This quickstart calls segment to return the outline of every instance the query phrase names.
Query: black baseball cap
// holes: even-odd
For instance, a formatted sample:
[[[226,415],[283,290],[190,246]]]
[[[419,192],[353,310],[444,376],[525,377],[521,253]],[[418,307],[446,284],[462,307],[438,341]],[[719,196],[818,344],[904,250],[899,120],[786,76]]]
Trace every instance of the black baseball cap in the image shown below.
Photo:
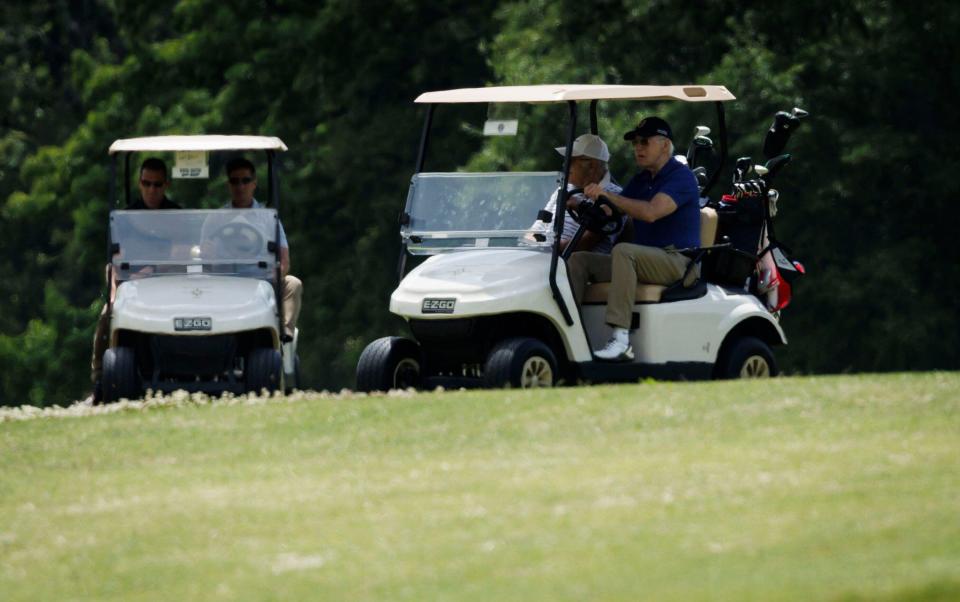
[[[634,129],[627,132],[623,135],[624,140],[632,140],[638,136],[647,138],[658,135],[664,136],[672,140],[672,131],[668,123],[657,116],[643,118]]]

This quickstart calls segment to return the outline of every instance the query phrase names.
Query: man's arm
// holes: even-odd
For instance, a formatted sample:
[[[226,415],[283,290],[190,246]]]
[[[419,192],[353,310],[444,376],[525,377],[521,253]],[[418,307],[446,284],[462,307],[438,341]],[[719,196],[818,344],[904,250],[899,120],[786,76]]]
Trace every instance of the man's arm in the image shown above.
[[[631,218],[651,223],[673,213],[677,208],[675,201],[668,194],[661,192],[648,201],[633,199],[607,191],[596,185],[590,184],[585,190],[585,194],[594,200],[602,195],[608,198],[612,204]]]

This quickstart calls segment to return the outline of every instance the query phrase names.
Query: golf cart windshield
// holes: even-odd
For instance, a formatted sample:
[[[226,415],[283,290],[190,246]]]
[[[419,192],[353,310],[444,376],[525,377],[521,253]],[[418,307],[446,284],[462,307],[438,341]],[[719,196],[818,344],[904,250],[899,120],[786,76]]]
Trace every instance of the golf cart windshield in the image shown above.
[[[191,273],[210,273],[268,279],[274,276],[276,258],[272,243],[276,240],[277,216],[276,209],[244,209],[192,210],[118,210],[111,212],[110,219],[113,265],[120,280],[142,277]]]
[[[537,221],[538,215],[559,185],[561,174],[557,172],[527,172],[523,173],[418,173],[412,179],[406,206],[406,213],[409,219],[400,232],[412,254],[430,254],[465,249],[514,247],[520,246],[550,250],[554,233]]]

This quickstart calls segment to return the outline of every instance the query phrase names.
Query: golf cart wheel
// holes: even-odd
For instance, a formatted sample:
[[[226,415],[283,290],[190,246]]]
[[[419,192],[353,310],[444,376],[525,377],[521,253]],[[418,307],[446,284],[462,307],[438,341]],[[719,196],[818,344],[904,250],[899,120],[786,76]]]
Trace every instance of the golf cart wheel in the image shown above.
[[[264,388],[270,393],[277,391],[281,384],[282,363],[279,351],[264,346],[252,349],[247,357],[245,373],[246,387],[247,392],[260,393]]]
[[[557,364],[554,354],[547,345],[534,338],[521,337],[503,340],[495,345],[487,357],[484,369],[485,385],[489,388],[520,388],[553,387],[557,379]]]
[[[730,379],[745,378],[767,378],[776,376],[778,372],[777,367],[772,351],[768,345],[758,338],[752,337],[743,337],[733,342],[724,355],[718,374],[720,378]]]
[[[383,337],[372,342],[364,349],[358,361],[356,379],[356,387],[358,391],[368,392],[395,389],[418,388],[421,383],[421,353],[417,343],[409,339],[398,337]]]
[[[106,350],[102,359],[102,390],[104,402],[112,402],[123,398],[134,399],[140,397],[140,391],[134,349],[127,347],[117,347]]]

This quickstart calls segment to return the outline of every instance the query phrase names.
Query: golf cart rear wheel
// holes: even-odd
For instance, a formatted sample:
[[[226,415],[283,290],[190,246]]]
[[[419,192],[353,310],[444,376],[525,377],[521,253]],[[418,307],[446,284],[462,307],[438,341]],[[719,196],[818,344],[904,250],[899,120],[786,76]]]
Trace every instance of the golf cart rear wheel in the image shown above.
[[[743,337],[733,342],[724,355],[718,374],[720,378],[732,379],[741,378],[767,378],[776,376],[778,372],[777,367],[772,351],[768,345],[758,338],[752,337]]]
[[[418,388],[421,384],[421,353],[417,343],[409,339],[398,337],[383,337],[372,342],[363,351],[358,361],[356,379],[356,387],[358,391],[368,392],[375,391],[387,391],[393,389]]]
[[[557,364],[554,354],[546,344],[534,338],[520,337],[503,340],[496,344],[489,354],[484,367],[484,375],[485,385],[490,388],[522,388],[553,387],[556,381]]]
[[[251,350],[247,358],[245,372],[246,392],[260,393],[265,388],[270,394],[280,387],[281,381],[282,363],[279,351],[265,347],[259,347]]]
[[[106,350],[102,359],[102,390],[104,402],[112,402],[123,398],[134,399],[140,397],[140,391],[134,349],[127,347],[117,347]]]

